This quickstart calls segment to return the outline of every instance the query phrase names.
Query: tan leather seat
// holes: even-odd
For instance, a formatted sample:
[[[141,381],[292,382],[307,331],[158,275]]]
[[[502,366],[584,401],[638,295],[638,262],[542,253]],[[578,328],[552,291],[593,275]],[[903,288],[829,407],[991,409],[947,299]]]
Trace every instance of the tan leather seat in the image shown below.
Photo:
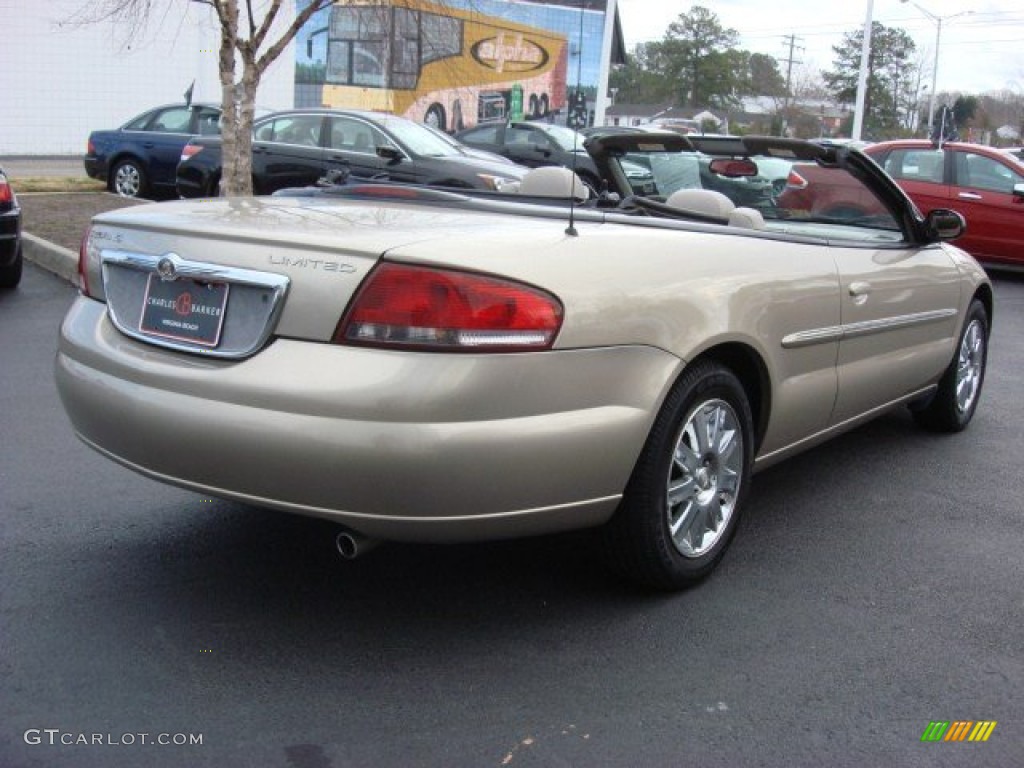
[[[738,207],[729,213],[728,222],[729,226],[733,226],[754,229],[765,229],[765,222],[763,216],[758,210],[746,207]]]
[[[679,210],[706,216],[714,217],[726,222],[730,214],[735,208],[734,203],[724,194],[713,190],[690,188],[677,190],[666,199],[666,205]]]
[[[555,166],[545,166],[530,170],[520,182],[518,193],[522,195],[567,199],[571,197],[578,201],[586,201],[589,196],[589,190],[577,174],[567,168]]]

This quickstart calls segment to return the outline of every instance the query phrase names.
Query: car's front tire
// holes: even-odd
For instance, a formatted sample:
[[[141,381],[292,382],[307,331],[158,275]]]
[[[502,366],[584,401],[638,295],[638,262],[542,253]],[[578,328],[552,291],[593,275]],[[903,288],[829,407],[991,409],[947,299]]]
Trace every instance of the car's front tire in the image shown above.
[[[965,429],[973,417],[979,401],[987,364],[987,354],[989,334],[989,319],[987,310],[982,302],[976,299],[971,303],[959,338],[955,355],[939,382],[938,390],[927,404],[913,409],[914,418],[922,426],[930,430],[940,432],[957,432]]]
[[[711,361],[701,361],[686,370],[665,400],[635,467],[618,511],[602,532],[608,562],[621,575],[644,586],[667,590],[681,589],[706,577],[720,561],[736,530],[749,479],[753,453],[753,420],[747,396],[739,380],[729,369]]]
[[[112,191],[122,197],[135,198],[143,196],[147,190],[147,181],[146,174],[139,162],[134,159],[126,159],[118,162],[115,166],[111,175],[110,187]]]

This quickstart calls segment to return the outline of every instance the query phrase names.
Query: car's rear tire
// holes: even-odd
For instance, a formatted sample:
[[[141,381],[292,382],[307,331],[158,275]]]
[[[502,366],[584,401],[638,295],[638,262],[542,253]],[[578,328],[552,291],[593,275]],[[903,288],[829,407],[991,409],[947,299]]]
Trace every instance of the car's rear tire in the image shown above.
[[[19,241],[14,261],[10,264],[6,266],[0,267],[0,289],[10,289],[16,287],[20,282],[23,270],[23,256],[21,243]]]
[[[121,197],[136,198],[146,195],[148,184],[146,174],[139,162],[133,158],[117,161],[110,176],[110,189]]]
[[[732,371],[712,361],[700,361],[686,370],[672,389],[656,419],[629,482],[619,509],[601,533],[607,561],[620,575],[643,586],[666,590],[681,589],[706,577],[720,561],[735,532],[748,485],[753,453],[753,424],[750,406],[742,385]]]
[[[912,409],[915,420],[926,429],[939,432],[957,432],[965,429],[973,417],[979,401],[987,364],[987,353],[989,333],[989,322],[988,313],[983,303],[975,298],[970,306],[959,337],[955,355],[939,382],[938,388],[933,397],[924,405]]]

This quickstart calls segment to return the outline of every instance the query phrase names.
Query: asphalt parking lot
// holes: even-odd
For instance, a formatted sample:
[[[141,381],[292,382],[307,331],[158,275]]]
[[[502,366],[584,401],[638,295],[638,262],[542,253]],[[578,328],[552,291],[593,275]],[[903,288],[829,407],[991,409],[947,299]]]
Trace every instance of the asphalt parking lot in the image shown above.
[[[991,364],[981,407],[968,431],[939,437],[917,430],[905,412],[897,412],[757,476],[745,524],[720,569],[700,587],[668,597],[629,590],[604,571],[585,534],[463,547],[386,545],[352,563],[335,556],[331,525],[215,500],[148,481],[102,458],[74,439],[51,381],[56,328],[75,292],[68,284],[30,266],[19,290],[0,298],[0,430],[5,446],[0,474],[0,615],[4,640],[0,650],[0,765],[7,766],[532,766],[1019,766],[1024,751],[1023,478],[1017,467],[1024,422],[1019,373],[1024,362],[1024,280],[999,276]],[[996,721],[986,743],[927,743],[920,740],[932,721]],[[142,735],[194,738],[203,743],[143,743]]]

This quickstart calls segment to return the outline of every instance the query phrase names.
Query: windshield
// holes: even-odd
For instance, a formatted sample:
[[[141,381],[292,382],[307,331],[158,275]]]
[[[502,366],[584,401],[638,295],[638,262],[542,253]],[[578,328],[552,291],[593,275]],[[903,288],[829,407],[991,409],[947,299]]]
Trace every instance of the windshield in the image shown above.
[[[557,125],[536,122],[529,124],[547,134],[561,149],[568,151],[575,149],[582,151],[586,137],[579,133],[569,128]]]
[[[642,145],[613,159],[632,194],[670,205],[673,194],[681,190],[712,190],[725,196],[733,207],[754,208],[766,222],[785,222],[788,230],[796,227],[817,234],[821,226],[829,227],[829,234],[839,237],[864,237],[855,233],[855,229],[874,232],[880,237],[897,238],[902,229],[887,207],[869,187],[845,168],[773,156],[749,155],[757,170],[753,175],[726,175],[721,172],[728,157],[689,151],[668,151],[655,141],[647,148]]]
[[[451,144],[436,135],[422,125],[400,118],[386,118],[380,121],[381,126],[411,153],[419,156],[436,157],[458,156],[463,154]]]

